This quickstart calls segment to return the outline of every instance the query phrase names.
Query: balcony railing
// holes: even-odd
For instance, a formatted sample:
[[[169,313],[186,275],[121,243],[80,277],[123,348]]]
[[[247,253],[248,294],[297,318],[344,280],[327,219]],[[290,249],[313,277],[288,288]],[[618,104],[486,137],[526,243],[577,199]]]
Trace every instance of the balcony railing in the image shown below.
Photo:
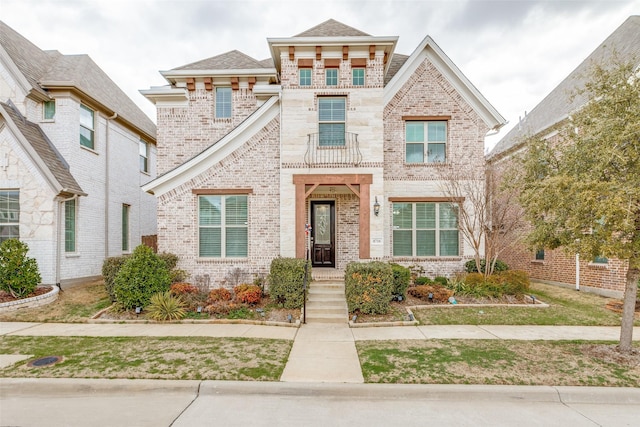
[[[358,166],[362,161],[362,155],[359,148],[358,134],[347,132],[343,134],[324,134],[316,133],[308,135],[307,149],[304,160],[308,166]]]

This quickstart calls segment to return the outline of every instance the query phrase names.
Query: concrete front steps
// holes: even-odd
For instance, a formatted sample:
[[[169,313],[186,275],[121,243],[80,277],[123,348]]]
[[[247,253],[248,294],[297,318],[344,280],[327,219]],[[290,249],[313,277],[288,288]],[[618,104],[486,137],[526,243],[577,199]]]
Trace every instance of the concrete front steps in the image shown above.
[[[325,280],[321,281],[313,281],[309,287],[306,308],[306,323],[348,323],[348,312],[345,294],[345,286],[343,281],[335,280]]]

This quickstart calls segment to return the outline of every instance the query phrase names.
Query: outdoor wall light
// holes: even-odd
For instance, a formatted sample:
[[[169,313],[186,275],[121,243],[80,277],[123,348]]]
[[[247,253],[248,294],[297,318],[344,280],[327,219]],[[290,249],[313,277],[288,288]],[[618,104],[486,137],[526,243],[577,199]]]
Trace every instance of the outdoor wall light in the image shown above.
[[[380,211],[380,206],[381,206],[378,200],[376,195],[375,200],[373,205],[374,215],[377,216],[378,216]]]

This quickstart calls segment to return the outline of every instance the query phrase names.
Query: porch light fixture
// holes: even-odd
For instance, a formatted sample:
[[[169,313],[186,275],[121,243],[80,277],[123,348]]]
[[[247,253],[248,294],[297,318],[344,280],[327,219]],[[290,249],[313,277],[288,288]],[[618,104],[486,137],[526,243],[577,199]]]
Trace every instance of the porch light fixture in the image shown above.
[[[376,195],[375,200],[373,205],[374,215],[377,216],[378,216],[380,211],[380,206],[381,206],[378,200]]]

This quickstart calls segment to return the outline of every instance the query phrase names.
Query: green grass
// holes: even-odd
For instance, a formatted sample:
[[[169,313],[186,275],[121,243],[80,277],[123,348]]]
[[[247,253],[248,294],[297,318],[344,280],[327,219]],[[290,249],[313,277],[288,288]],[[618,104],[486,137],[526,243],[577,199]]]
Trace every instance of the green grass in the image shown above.
[[[515,385],[551,385],[640,387],[640,368],[636,361],[628,364],[610,361],[595,355],[594,348],[611,350],[611,346],[575,341],[551,341],[463,340],[431,340],[427,341],[366,341],[356,342],[365,382],[386,383],[480,384]]]
[[[105,378],[219,380],[238,380],[279,381],[293,342],[286,340],[234,338],[178,337],[37,337],[3,336],[0,340],[0,354],[21,354],[34,355],[31,359],[0,370],[0,377]],[[64,360],[56,365],[41,368],[27,366],[28,361],[45,356],[63,356]]]
[[[530,294],[549,305],[548,308],[514,307],[466,307],[417,309],[413,310],[415,316],[422,324],[455,325],[572,325],[595,326],[620,326],[621,315],[605,308],[606,303],[612,299],[596,295],[550,285],[535,283],[531,286]]]

